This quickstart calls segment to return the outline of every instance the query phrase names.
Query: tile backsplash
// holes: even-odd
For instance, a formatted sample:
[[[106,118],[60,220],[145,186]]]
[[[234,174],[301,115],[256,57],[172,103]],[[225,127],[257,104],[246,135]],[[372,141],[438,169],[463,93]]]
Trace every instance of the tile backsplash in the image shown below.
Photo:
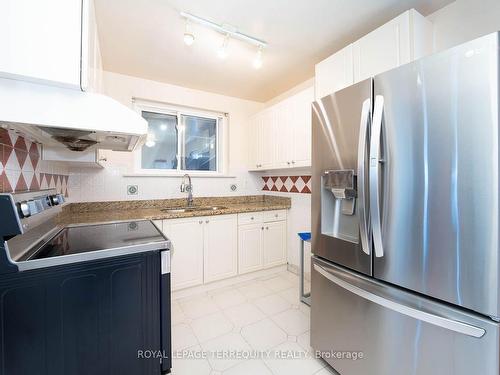
[[[304,176],[262,176],[262,191],[271,191],[289,193],[298,193],[311,194],[311,175],[306,175]]]
[[[69,174],[67,168],[54,162],[48,162],[41,160],[41,145],[37,143],[32,142],[14,131],[0,128],[0,192],[14,192],[52,188],[56,188],[58,192],[63,193],[67,198],[68,194],[68,186]]]

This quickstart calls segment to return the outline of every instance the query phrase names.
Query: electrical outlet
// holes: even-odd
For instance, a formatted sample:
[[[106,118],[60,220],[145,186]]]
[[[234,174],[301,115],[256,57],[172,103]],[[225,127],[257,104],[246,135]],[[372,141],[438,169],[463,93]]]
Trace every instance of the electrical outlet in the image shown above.
[[[138,185],[127,185],[127,195],[138,195]]]

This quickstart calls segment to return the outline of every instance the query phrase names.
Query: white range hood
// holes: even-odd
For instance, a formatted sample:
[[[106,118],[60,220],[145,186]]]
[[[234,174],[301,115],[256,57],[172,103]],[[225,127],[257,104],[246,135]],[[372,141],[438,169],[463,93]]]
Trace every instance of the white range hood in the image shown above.
[[[76,90],[10,79],[0,79],[0,125],[20,131],[37,141],[45,145],[64,147],[74,150],[84,150],[91,147],[121,151],[131,151],[147,137],[148,123],[138,114],[131,109],[104,95],[84,92]]]

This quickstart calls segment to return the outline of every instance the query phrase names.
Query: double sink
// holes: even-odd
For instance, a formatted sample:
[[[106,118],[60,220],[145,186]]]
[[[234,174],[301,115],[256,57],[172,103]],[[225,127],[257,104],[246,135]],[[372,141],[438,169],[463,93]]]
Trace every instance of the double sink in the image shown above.
[[[180,213],[198,211],[213,211],[225,209],[228,207],[220,206],[182,206],[180,207],[170,207],[162,209],[161,210],[162,212],[173,213]]]

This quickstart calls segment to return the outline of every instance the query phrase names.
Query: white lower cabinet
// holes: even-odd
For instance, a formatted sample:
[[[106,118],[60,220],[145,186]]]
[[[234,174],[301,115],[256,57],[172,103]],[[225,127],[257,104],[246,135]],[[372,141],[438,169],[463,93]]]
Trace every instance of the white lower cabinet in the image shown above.
[[[236,276],[238,272],[237,247],[237,215],[223,215],[221,216],[212,216],[205,220],[204,231],[204,281],[205,283]]]
[[[172,290],[176,290],[203,284],[204,248],[204,221],[200,218],[188,218],[184,219],[163,220],[163,231],[173,245],[173,250],[171,254],[171,274]]]
[[[239,244],[238,249],[238,268],[240,274],[256,271],[262,269],[285,264],[287,259],[286,254],[286,235],[287,231],[286,212],[284,209],[279,211],[268,211],[258,217],[258,222],[247,224],[240,224],[238,227]],[[247,222],[246,218],[249,214],[241,214],[239,222],[243,223]]]
[[[263,265],[263,233],[264,228],[263,223],[252,224],[240,225],[238,229],[238,266],[240,274],[256,271],[262,269]]]
[[[263,233],[263,267],[270,267],[286,263],[286,221],[276,221],[278,222],[265,223]]]
[[[173,250],[171,254],[171,278],[173,291],[196,286],[275,266],[286,264],[286,210],[272,211],[226,215],[160,220],[153,221],[156,225],[172,243]]]

